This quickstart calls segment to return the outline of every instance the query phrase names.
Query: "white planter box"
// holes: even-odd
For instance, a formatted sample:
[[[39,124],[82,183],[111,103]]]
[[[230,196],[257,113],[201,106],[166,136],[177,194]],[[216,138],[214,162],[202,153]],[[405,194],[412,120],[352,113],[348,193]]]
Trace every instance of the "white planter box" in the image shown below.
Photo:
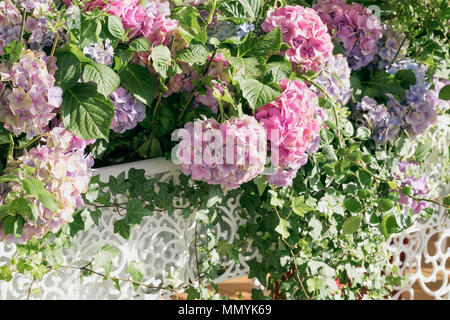
[[[147,276],[143,281],[148,284],[158,286],[171,273],[178,276],[179,281],[186,283],[197,278],[195,258],[193,254],[194,222],[183,218],[180,212],[175,211],[170,217],[167,213],[156,212],[151,216],[144,219],[141,227],[133,227],[128,241],[113,232],[113,223],[121,217],[105,209],[98,225],[85,232],[79,232],[73,243],[72,249],[64,253],[68,264],[82,266],[86,264],[95,252],[107,243],[119,248],[122,254],[113,261],[111,275],[119,277],[127,278],[126,269],[130,261],[145,261]],[[444,265],[450,256],[450,249],[445,241],[450,235],[450,218],[445,221],[438,217],[425,225],[418,225],[415,229],[400,235],[393,240],[394,261],[400,261],[400,252],[405,252],[406,260],[399,272],[416,268],[417,272],[412,278],[408,287],[397,294],[394,298],[405,292],[413,296],[412,286],[416,281],[431,296],[450,299],[450,286],[448,282],[450,270]],[[63,272],[47,274],[39,283],[33,284],[40,287],[40,296],[30,295],[31,299],[153,299],[168,297],[171,293],[167,292],[154,292],[134,291],[131,284],[123,284],[120,292],[114,288],[112,281],[105,281],[99,276],[86,277],[80,280],[80,271],[68,270]],[[180,169],[171,162],[161,158],[108,167],[96,170],[95,174],[100,174],[102,181],[107,181],[110,175],[116,176],[124,171],[128,172],[129,168],[144,169],[147,175],[158,177],[160,181],[179,174]],[[231,243],[235,237],[239,225],[244,221],[237,215],[239,199],[229,199],[226,207],[222,208],[222,220],[217,227],[217,236]],[[10,283],[0,282],[0,299],[26,299],[31,283],[31,279],[20,275],[15,277]],[[247,271],[246,261],[258,254],[254,252],[248,256],[241,256],[241,265],[232,263],[226,267],[226,272],[216,282],[222,281],[245,275]],[[0,264],[9,261],[9,256],[15,252],[15,245],[0,243]],[[444,273],[444,282],[439,290],[432,290],[427,287],[428,282],[436,281],[437,272]],[[426,276],[421,273],[421,259],[422,255],[434,267],[431,276]],[[432,257],[428,252],[427,243],[434,234],[439,237],[436,253]],[[410,239],[409,244],[404,244],[405,238]]]

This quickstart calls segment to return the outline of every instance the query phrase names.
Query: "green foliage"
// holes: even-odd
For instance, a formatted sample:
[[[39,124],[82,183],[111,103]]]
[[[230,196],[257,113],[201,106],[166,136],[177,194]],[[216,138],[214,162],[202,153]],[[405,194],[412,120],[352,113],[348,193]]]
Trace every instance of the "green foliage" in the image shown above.
[[[109,131],[114,115],[114,108],[111,101],[105,98],[102,94],[98,93],[96,88],[90,84],[78,84],[64,92],[61,109],[64,126],[83,139],[108,139]]]

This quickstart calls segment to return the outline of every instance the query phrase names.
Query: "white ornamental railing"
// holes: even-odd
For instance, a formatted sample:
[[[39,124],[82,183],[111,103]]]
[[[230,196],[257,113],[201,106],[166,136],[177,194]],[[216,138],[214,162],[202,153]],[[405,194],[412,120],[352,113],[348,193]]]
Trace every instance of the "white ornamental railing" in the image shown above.
[[[128,240],[113,232],[113,224],[119,217],[105,209],[97,225],[84,232],[79,232],[73,242],[71,249],[64,252],[65,264],[80,266],[86,265],[94,253],[108,243],[120,249],[120,255],[113,260],[111,276],[127,278],[127,263],[131,261],[144,261],[147,276],[144,280],[147,284],[157,286],[167,282],[168,277],[175,278],[177,283],[187,283],[196,279],[196,270],[193,246],[195,233],[195,222],[191,219],[184,219],[181,212],[176,210],[171,216],[163,212],[156,212],[151,216],[145,218],[140,226],[132,229]],[[415,229],[399,236],[393,240],[392,248],[396,261],[401,261],[400,252],[405,252],[407,258],[401,267],[401,271],[414,269],[418,272],[411,279],[409,287],[396,294],[395,299],[406,292],[411,294],[413,285],[418,282],[430,296],[450,299],[450,287],[448,283],[450,272],[445,266],[450,254],[450,250],[444,239],[450,236],[449,222],[434,220],[422,226],[418,225]],[[38,284],[27,277],[18,274],[11,282],[0,282],[0,299],[9,299],[54,299],[156,299],[170,297],[171,292],[134,290],[130,283],[123,284],[120,291],[115,288],[112,281],[105,281],[100,277],[88,277],[80,278],[80,272],[70,269],[56,273],[48,273]],[[132,168],[145,170],[148,176],[156,177],[162,181],[179,174],[179,169],[169,161],[162,159],[149,160],[103,168],[96,172],[105,183],[111,175],[115,176]],[[236,236],[239,225],[243,223],[243,219],[239,216],[239,199],[228,198],[226,207],[222,208],[222,221],[218,224],[216,232],[219,240],[225,240],[231,243]],[[226,268],[226,272],[216,282],[232,279],[248,274],[246,262],[258,253],[254,252],[242,257],[240,265],[232,262]],[[0,243],[0,264],[8,262],[10,257],[15,251],[15,245]],[[439,290],[425,289],[428,283],[434,281],[438,272],[443,272],[446,280]],[[432,257],[427,250],[427,243],[433,234],[439,234],[438,248]],[[421,275],[421,265],[422,257],[431,262],[433,273],[429,276]],[[33,287],[39,287],[39,294],[28,294]],[[409,243],[404,245],[404,239],[409,239]]]

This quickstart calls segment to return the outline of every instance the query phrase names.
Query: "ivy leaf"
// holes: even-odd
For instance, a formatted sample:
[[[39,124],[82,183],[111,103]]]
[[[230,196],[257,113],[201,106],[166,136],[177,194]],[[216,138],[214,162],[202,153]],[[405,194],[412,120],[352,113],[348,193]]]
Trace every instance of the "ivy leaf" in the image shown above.
[[[112,36],[118,39],[122,39],[124,37],[125,33],[122,20],[120,17],[113,15],[109,15],[108,18],[108,30]]]
[[[288,221],[284,219],[280,219],[280,221],[278,225],[275,229],[275,231],[279,233],[285,239],[287,239],[290,235],[290,234],[287,229],[288,227]]]
[[[357,200],[353,198],[346,198],[344,202],[344,207],[348,210],[353,213],[358,213],[362,211],[363,209],[363,207],[361,203]]]
[[[347,219],[344,223],[342,229],[343,227],[343,233],[346,234],[352,234],[356,232],[359,228],[361,223],[361,216],[359,215],[357,216],[353,216]]]
[[[203,64],[207,62],[208,56],[209,53],[207,48],[202,44],[191,44],[188,48],[178,51],[173,59],[183,62],[187,63],[191,65],[196,64]]]
[[[56,198],[50,191],[46,190],[43,182],[35,178],[25,178],[22,183],[24,189],[28,194],[33,196],[37,198],[45,207],[55,213],[58,208]]]
[[[11,281],[13,278],[12,271],[9,266],[5,264],[0,267],[0,280],[3,280],[7,282]]]
[[[116,233],[120,234],[123,238],[128,240],[130,235],[130,226],[126,223],[125,219],[123,219],[116,221],[114,224],[114,233]]]
[[[104,271],[107,276],[110,273],[112,265],[112,260],[121,253],[120,252],[117,248],[116,248],[108,244],[98,250],[93,259],[93,262],[96,267],[103,268]]]
[[[277,53],[280,51],[282,40],[282,35],[281,30],[279,26],[273,29],[273,30],[261,37],[256,37],[252,31],[247,36],[245,41],[240,45],[239,50],[239,57],[258,56],[266,57],[271,54]]]
[[[279,86],[275,83],[263,84],[257,80],[251,79],[240,79],[238,81],[244,97],[248,102],[251,108],[254,110],[271,102],[277,99],[281,94],[281,90]]]
[[[83,81],[86,83],[90,82],[94,82],[97,86],[97,91],[102,94],[106,97],[113,93],[120,85],[120,78],[112,69],[105,65],[93,62],[91,62],[85,66],[83,74]]]
[[[145,276],[146,275],[145,266],[145,262],[141,262],[131,261],[126,271],[131,277],[132,280],[136,282],[141,282]],[[137,290],[140,286],[137,284],[133,284],[134,289]]]
[[[154,69],[164,78],[166,78],[168,70],[171,64],[172,59],[171,57],[171,53],[168,47],[161,45],[160,45],[152,49],[151,57],[153,64]]]
[[[64,90],[72,87],[77,84],[82,72],[82,69],[80,61],[76,55],[70,52],[66,52],[55,56],[57,57],[56,64],[58,69],[55,73],[56,84]]]
[[[73,223],[72,221],[69,225],[70,233],[71,237],[75,237],[78,232],[84,230],[85,228],[85,224],[83,219],[81,215],[81,211],[73,215]]]
[[[134,51],[141,52],[149,52],[151,48],[151,44],[148,39],[143,38],[139,38],[134,40],[130,43],[129,48]]]
[[[120,72],[120,76],[122,81],[122,85],[139,100],[145,104],[150,106],[153,100],[157,85],[157,81],[148,69],[137,64],[129,64]]]
[[[115,112],[113,104],[102,95],[98,93],[96,87],[90,84],[79,84],[65,91],[63,95],[63,102],[61,108],[62,115],[65,128],[71,131],[76,135],[86,140],[91,139],[103,139],[108,140],[109,131]]]
[[[136,199],[132,199],[127,203],[126,210],[127,208],[127,213],[125,218],[125,222],[130,225],[137,225],[141,223],[143,218],[152,214],[152,211],[143,207],[143,204],[141,200]]]
[[[304,217],[304,214],[312,211],[315,210],[314,208],[305,203],[303,195],[299,197],[296,197],[292,198],[292,209],[294,213],[302,217]]]

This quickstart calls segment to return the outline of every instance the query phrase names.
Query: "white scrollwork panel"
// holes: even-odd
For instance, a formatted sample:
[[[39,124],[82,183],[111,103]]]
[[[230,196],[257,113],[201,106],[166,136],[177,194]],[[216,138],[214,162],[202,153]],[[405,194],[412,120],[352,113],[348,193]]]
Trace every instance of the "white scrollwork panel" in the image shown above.
[[[98,225],[85,232],[79,232],[72,243],[72,247],[64,252],[65,265],[82,266],[88,263],[95,252],[107,244],[113,245],[120,250],[120,255],[114,259],[110,274],[116,277],[128,278],[126,271],[129,261],[141,261],[145,263],[147,277],[144,279],[146,284],[157,287],[166,282],[169,273],[181,283],[187,283],[196,279],[197,275],[193,246],[195,231],[195,222],[191,219],[184,219],[179,209],[169,216],[166,212],[154,212],[152,216],[146,217],[140,226],[132,229],[128,240],[113,232],[113,224],[119,217],[108,209],[104,209]],[[80,270],[67,269],[62,271],[49,273],[38,283],[33,283],[29,277],[18,275],[10,282],[0,282],[0,299],[9,299],[47,299],[155,299],[168,297],[172,293],[158,290],[134,291],[130,283],[122,282],[120,291],[115,288],[112,281],[105,281],[99,276],[80,277]],[[179,169],[170,162],[162,159],[157,159],[99,169],[95,174],[100,174],[102,180],[107,181],[110,175],[116,176],[123,171],[127,172],[130,168],[145,169],[148,176],[156,177],[160,182],[179,174]],[[216,229],[217,238],[231,243],[234,239],[242,219],[238,214],[239,208],[239,200],[230,198],[222,209],[222,218]],[[226,266],[225,271],[216,282],[238,277],[247,274],[246,260],[250,258],[242,256],[242,264],[237,264],[233,262]],[[15,251],[15,245],[0,243],[0,262],[8,262]],[[40,289],[38,294],[29,294],[30,287]]]

